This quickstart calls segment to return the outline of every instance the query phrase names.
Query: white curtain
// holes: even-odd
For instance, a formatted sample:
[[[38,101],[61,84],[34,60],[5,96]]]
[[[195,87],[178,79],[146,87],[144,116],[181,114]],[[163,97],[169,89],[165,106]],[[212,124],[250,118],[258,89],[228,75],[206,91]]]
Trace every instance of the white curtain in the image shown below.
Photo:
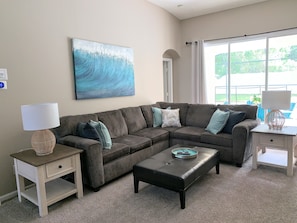
[[[207,103],[206,90],[206,85],[204,67],[204,52],[203,54],[204,48],[204,43],[203,39],[198,41],[192,42],[191,47],[191,67],[192,87],[192,103],[201,103],[199,104]]]

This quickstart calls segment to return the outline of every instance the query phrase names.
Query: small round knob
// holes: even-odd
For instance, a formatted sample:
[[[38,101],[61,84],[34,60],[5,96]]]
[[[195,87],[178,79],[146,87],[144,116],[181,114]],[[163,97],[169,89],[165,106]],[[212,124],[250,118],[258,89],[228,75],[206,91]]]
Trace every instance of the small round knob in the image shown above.
[[[273,139],[270,139],[270,142],[273,142]]]
[[[62,167],[62,165],[60,165],[57,167],[61,169]]]

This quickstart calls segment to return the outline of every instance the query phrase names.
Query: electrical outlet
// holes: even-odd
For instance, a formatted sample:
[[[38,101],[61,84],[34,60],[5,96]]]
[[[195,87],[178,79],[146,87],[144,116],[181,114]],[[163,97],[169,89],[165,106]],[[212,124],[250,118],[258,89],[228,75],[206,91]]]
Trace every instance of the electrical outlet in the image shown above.
[[[7,82],[5,81],[0,81],[0,90],[5,89],[7,89]]]
[[[7,73],[7,69],[3,68],[0,68],[0,80],[7,80],[8,78]]]

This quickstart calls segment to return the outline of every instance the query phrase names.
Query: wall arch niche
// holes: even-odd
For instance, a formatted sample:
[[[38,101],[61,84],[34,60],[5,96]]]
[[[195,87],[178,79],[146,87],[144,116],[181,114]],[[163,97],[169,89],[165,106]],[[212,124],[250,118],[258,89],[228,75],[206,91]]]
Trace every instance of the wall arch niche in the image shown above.
[[[171,49],[167,49],[163,54],[163,82],[164,86],[163,87],[164,91],[163,93],[164,97],[163,100],[167,102],[173,102],[174,100],[174,75],[176,68],[175,70],[177,60],[181,57],[179,55],[175,50]]]

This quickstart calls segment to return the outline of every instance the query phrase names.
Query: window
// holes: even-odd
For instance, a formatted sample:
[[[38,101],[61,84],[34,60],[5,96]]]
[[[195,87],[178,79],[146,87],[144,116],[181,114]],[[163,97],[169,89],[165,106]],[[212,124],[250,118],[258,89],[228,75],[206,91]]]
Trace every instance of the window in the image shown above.
[[[207,99],[209,103],[222,104],[259,104],[259,109],[258,117],[264,121],[264,111],[261,111],[261,92],[264,90],[291,90],[291,109],[286,114],[286,118],[292,118],[295,104],[297,101],[297,30],[286,31],[252,36],[248,37],[228,39],[216,41],[206,41],[204,50],[205,54],[205,69],[207,88]]]

